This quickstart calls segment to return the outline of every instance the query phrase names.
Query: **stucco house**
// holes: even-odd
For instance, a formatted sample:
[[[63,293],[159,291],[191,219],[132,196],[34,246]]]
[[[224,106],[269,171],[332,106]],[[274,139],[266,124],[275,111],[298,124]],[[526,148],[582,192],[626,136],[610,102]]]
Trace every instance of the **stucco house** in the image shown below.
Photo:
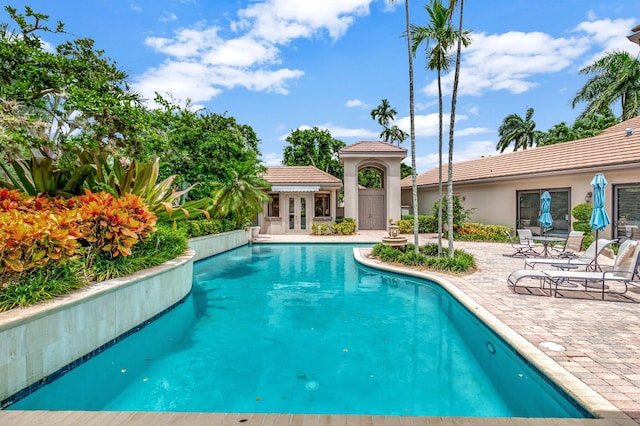
[[[271,184],[270,195],[272,200],[264,206],[263,211],[258,214],[258,224],[261,233],[270,234],[301,233],[306,234],[311,233],[311,222],[334,222],[337,216],[337,204],[338,194],[342,188],[341,180],[313,166],[274,166],[267,168],[266,174],[262,177]]]
[[[312,166],[280,166],[268,167],[264,178],[272,185],[269,194],[273,201],[265,204],[262,212],[258,214],[258,224],[261,234],[311,233],[312,223],[332,223],[339,217],[355,218],[359,229],[386,229],[389,219],[400,219],[400,164],[406,156],[407,150],[384,142],[359,142],[339,150],[339,158],[344,167],[344,183],[339,179]],[[376,170],[380,177],[380,188],[366,188],[358,184],[358,173],[366,169]],[[339,207],[338,197],[344,186],[344,207]]]
[[[453,164],[453,183],[454,193],[460,196],[464,207],[475,209],[470,220],[475,222],[506,225],[512,227],[529,227],[535,232],[541,232],[538,222],[541,192],[549,191],[552,197],[551,214],[554,219],[553,228],[555,232],[566,232],[571,229],[571,208],[580,203],[591,202],[592,190],[590,183],[595,173],[603,173],[608,182],[606,189],[606,209],[614,224],[599,234],[606,237],[628,234],[630,227],[640,226],[640,116],[607,128],[598,136],[457,163]],[[419,214],[431,214],[432,207],[438,198],[438,168],[417,176],[419,208]],[[405,178],[401,183],[403,204],[411,205],[411,178]],[[618,222],[624,217],[625,227],[619,229]],[[443,174],[446,180],[447,172],[445,164]]]

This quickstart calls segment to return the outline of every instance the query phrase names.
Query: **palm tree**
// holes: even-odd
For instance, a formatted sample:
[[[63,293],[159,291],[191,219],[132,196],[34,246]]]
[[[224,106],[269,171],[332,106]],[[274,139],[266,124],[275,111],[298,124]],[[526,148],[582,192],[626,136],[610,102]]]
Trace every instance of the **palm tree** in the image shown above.
[[[613,51],[592,64],[581,69],[580,74],[593,75],[578,92],[572,102],[572,107],[581,102],[590,102],[585,110],[580,114],[579,119],[591,114],[605,114],[609,107],[619,100],[622,110],[622,121],[640,115],[640,60],[631,56],[628,52],[618,51]]]
[[[396,109],[390,106],[388,99],[382,99],[381,104],[379,105],[371,111],[371,118],[377,121],[383,128],[387,128],[390,121],[394,119],[397,113]]]
[[[263,169],[253,159],[242,163],[236,164],[232,171],[233,177],[227,182],[214,184],[214,189],[212,195],[214,206],[214,216],[220,218],[229,217],[241,226],[246,224],[254,215],[263,209],[263,203],[269,202],[272,198],[264,191],[271,187],[269,183],[257,174]]]
[[[397,125],[392,125],[394,126],[384,128],[380,135],[381,139],[386,142],[392,144],[395,142],[397,142],[398,147],[409,135],[398,127]]]
[[[458,1],[460,1],[459,14],[459,21],[454,79],[452,91],[450,119],[449,132],[448,161],[448,182],[447,189],[448,211],[448,243],[449,255],[452,259],[454,255],[453,238],[453,155],[454,139],[455,117],[455,109],[457,100],[457,96],[462,48],[463,38],[464,33],[462,29],[463,19],[464,0],[451,0],[449,7],[449,15],[451,19],[456,8]]]
[[[543,133],[534,129],[536,125],[532,118],[534,112],[533,108],[528,108],[524,119],[517,114],[510,114],[504,119],[498,131],[500,138],[496,147],[501,153],[514,142],[514,151],[521,149],[526,149],[535,146],[539,140],[543,137]]]
[[[441,78],[442,72],[448,71],[452,60],[449,50],[452,46],[457,36],[457,32],[450,24],[448,9],[442,5],[441,0],[431,0],[430,5],[425,5],[425,9],[430,17],[430,25],[426,27],[411,25],[413,43],[412,48],[414,55],[421,44],[425,42],[427,69],[437,71],[439,110],[439,199],[440,201],[443,197],[442,161],[443,147],[443,99]],[[442,203],[438,203],[438,256],[442,255]],[[468,32],[464,32],[463,44],[467,46],[470,42]]]
[[[417,179],[416,170],[415,135],[415,117],[414,94],[413,65],[412,45],[410,27],[409,0],[405,0],[405,20],[406,26],[405,33],[407,40],[408,57],[409,79],[409,98],[410,120],[411,153],[412,181],[412,204],[414,220],[414,242],[415,252],[419,253],[418,215]],[[396,0],[391,0],[393,4]]]

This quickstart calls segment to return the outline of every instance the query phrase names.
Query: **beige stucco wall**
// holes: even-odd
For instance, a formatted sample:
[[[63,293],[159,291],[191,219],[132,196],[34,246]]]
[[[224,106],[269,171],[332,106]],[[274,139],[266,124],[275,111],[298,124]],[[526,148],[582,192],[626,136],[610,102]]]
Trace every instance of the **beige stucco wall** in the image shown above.
[[[613,185],[640,183],[640,169],[619,167],[594,170],[577,171],[567,174],[553,174],[542,176],[524,176],[520,178],[516,178],[477,183],[454,184],[454,193],[464,198],[462,205],[466,208],[476,208],[470,221],[488,224],[499,224],[516,228],[516,192],[521,190],[552,189],[570,188],[570,203],[572,207],[585,201],[585,195],[592,190],[590,183],[596,173],[603,173],[608,183],[605,189],[605,207],[613,222]],[[419,214],[430,215],[433,205],[438,199],[438,189],[436,185],[427,189],[418,189]],[[411,205],[411,187],[403,188],[402,195],[402,205]],[[605,237],[612,237],[613,226],[609,226],[606,230],[599,234]],[[446,182],[443,189],[446,195]]]
[[[289,222],[289,214],[288,197],[293,196],[297,197],[302,196],[306,196],[308,201],[307,210],[307,225],[305,233],[311,233],[311,227],[313,222],[324,223],[332,223],[336,220],[337,214],[337,202],[338,190],[335,188],[321,187],[319,192],[329,192],[330,196],[330,217],[314,217],[315,196],[315,192],[280,192],[280,217],[267,217],[264,213],[268,211],[268,203],[263,204],[263,211],[258,214],[258,225],[260,228],[260,233],[267,234],[283,234],[291,232],[288,228]]]
[[[357,220],[359,216],[358,203],[358,171],[365,167],[374,167],[383,171],[385,178],[384,184],[386,192],[385,224],[388,219],[399,220],[401,215],[400,166],[402,158],[398,156],[393,157],[373,158],[364,156],[343,157],[344,171],[344,187],[345,217],[353,218]]]

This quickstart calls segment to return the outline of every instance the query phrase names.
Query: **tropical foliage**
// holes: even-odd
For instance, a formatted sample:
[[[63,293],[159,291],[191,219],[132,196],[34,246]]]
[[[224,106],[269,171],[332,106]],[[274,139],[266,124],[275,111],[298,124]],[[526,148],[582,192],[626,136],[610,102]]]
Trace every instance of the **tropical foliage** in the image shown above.
[[[510,114],[504,119],[498,131],[500,138],[497,144],[496,148],[500,153],[504,152],[507,148],[513,144],[514,151],[534,147],[542,137],[543,133],[535,129],[536,124],[532,119],[534,112],[533,108],[528,108],[524,119],[517,114]]]
[[[379,105],[371,111],[371,118],[377,121],[383,128],[380,134],[380,138],[384,141],[392,144],[396,141],[398,146],[409,136],[407,133],[402,130],[396,125],[389,126],[390,122],[394,120],[397,113],[397,110],[390,105],[388,99],[382,99],[381,104]]]
[[[591,64],[581,69],[580,73],[591,77],[578,92],[572,101],[573,107],[582,102],[588,102],[587,106],[580,115],[579,119],[593,114],[606,114],[617,101],[621,110],[621,117],[623,121],[640,115],[640,59],[632,56],[627,52],[621,51],[613,51]]]
[[[408,244],[404,252],[384,244],[378,244],[373,247],[372,255],[385,262],[398,263],[411,267],[418,267],[436,271],[454,273],[469,273],[474,271],[476,266],[474,257],[470,254],[461,250],[455,250],[450,257],[445,249],[445,257],[439,256],[437,244],[429,244],[422,246],[416,251],[412,244]]]
[[[295,166],[313,166],[336,177],[342,179],[344,174],[344,170],[338,159],[338,153],[340,149],[346,146],[344,142],[337,139],[333,138],[328,130],[322,130],[317,127],[310,129],[297,129],[293,131],[287,136],[286,141],[289,144],[284,148],[282,165]]]

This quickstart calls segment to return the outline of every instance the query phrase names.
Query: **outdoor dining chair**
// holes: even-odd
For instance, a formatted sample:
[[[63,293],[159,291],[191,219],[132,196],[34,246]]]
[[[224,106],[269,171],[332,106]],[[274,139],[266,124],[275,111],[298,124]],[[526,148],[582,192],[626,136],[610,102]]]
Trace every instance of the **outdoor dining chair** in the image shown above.
[[[556,258],[573,258],[578,257],[578,252],[582,252],[582,242],[584,238],[584,232],[580,231],[570,231],[570,232],[564,245],[555,245],[551,248]]]
[[[538,256],[538,254],[533,248],[530,244],[524,244],[517,242],[509,231],[505,231],[505,233],[509,239],[511,245],[515,252],[509,255],[505,254],[505,256],[512,257],[521,257],[525,258],[533,256]]]

